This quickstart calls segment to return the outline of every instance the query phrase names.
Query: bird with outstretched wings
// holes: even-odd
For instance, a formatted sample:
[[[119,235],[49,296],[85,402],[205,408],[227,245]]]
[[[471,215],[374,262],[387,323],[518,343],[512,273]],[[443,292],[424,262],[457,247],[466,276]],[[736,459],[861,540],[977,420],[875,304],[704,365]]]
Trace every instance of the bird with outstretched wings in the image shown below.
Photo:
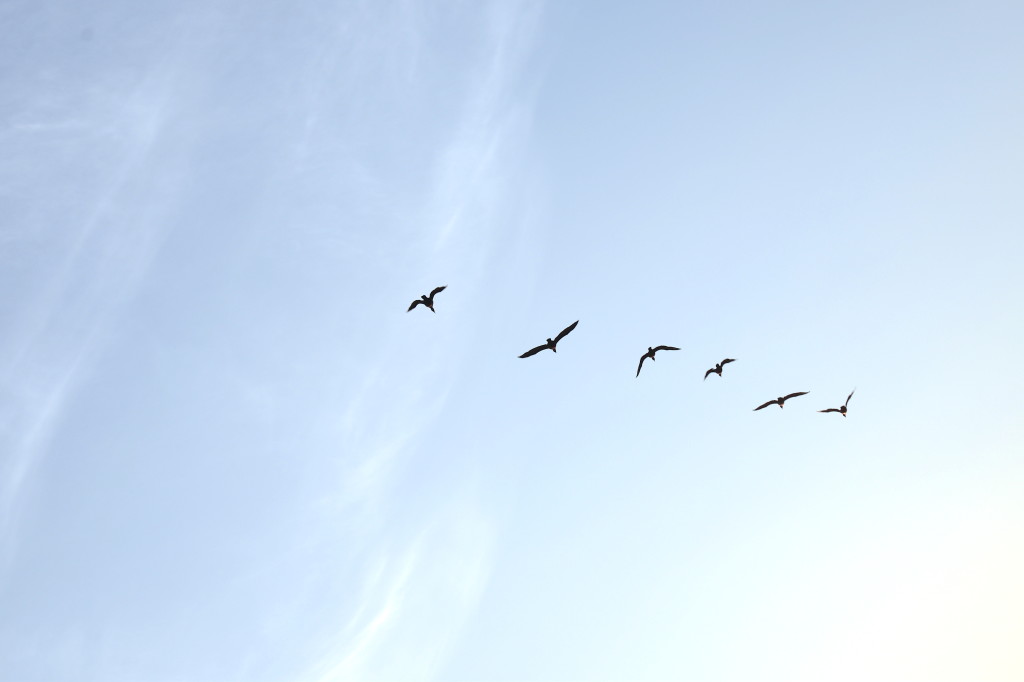
[[[556,347],[559,341],[575,329],[578,324],[578,320],[561,331],[554,339],[548,338],[545,343],[529,350],[518,357],[521,358],[526,358],[536,354],[543,350],[549,349],[556,353]]]
[[[711,373],[715,373],[719,376],[722,376],[722,369],[724,365],[735,361],[735,359],[727,358],[718,363],[717,363],[715,367],[707,370],[704,376],[704,381]]]
[[[767,402],[755,408],[754,411],[757,411],[774,404],[777,404],[781,409],[786,400],[796,397],[808,394],[810,392],[796,392],[775,399]]]
[[[849,394],[849,395],[845,403],[841,407],[837,408],[831,408],[817,411],[821,413],[825,413],[834,412],[839,413],[845,418],[847,414],[847,408],[849,401],[854,393],[856,389]]]
[[[436,312],[434,309],[434,296],[447,288],[444,286],[439,286],[432,290],[429,295],[423,295],[418,299],[414,300],[407,309],[407,312],[412,311],[416,306],[421,304],[429,308],[432,312]]]
[[[663,350],[673,350],[671,351],[679,350],[679,348],[665,345],[660,345],[657,347],[649,347],[646,353],[642,355],[637,369],[636,376],[638,376],[645,360],[649,358],[654,362],[656,352]]]

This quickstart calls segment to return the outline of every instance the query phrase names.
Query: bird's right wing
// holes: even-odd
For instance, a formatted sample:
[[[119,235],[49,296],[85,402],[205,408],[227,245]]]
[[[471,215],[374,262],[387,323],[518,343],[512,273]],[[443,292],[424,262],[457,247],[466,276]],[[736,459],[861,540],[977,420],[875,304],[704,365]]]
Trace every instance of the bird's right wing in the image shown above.
[[[411,304],[407,310],[407,312],[411,311],[412,310],[418,305],[423,303],[423,301],[419,299],[415,299]]]
[[[547,348],[548,348],[547,343],[542,345],[538,346],[531,349],[519,356],[519,358],[526,358],[531,356]]]
[[[776,400],[772,400],[765,403],[756,408],[754,408],[754,411],[757,411],[774,404],[775,404],[779,403],[778,402],[777,398]]]
[[[830,408],[828,409],[822,410],[818,410],[818,412],[823,413],[837,412],[841,412],[842,411],[836,408]]]
[[[855,391],[855,388],[853,392],[852,390],[843,406],[848,406],[848,404],[853,395]]]
[[[554,339],[554,343],[558,344],[557,343],[563,338],[575,329],[578,324],[578,320],[573,323],[560,332]]]
[[[715,372],[715,369],[713,368],[708,370],[707,371],[704,376],[704,380],[706,380],[706,379],[710,374]]]

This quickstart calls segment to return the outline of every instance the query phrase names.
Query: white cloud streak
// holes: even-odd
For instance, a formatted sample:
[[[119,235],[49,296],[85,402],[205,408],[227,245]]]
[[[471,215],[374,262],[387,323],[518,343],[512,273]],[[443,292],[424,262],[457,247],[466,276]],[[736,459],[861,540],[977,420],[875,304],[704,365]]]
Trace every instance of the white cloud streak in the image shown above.
[[[9,333],[1,344],[5,360],[0,366],[0,425],[0,556],[7,565],[14,551],[18,508],[32,472],[47,448],[80,381],[87,376],[118,310],[135,294],[167,231],[166,216],[174,201],[173,190],[186,153],[181,138],[170,142],[165,135],[168,110],[175,94],[182,44],[142,74],[135,86],[96,89],[91,83],[69,84],[57,107],[47,93],[33,90],[18,94],[26,104],[0,134],[3,162],[0,173],[0,195],[7,195],[23,220],[3,226],[0,258],[13,272],[15,263],[31,276],[12,284],[23,292],[19,305],[6,311]],[[54,187],[53,177],[69,177],[62,186]],[[55,148],[71,151],[53,154]]]
[[[399,549],[380,539],[377,551],[383,556],[384,578],[378,561],[372,579],[364,582],[355,618],[350,620],[316,670],[321,680],[426,679],[436,674],[484,591],[496,537],[470,482],[449,502],[434,508],[412,540]],[[491,3],[482,21],[486,38],[485,55],[465,99],[459,123],[447,144],[437,151],[433,187],[421,215],[412,218],[430,226],[432,237],[422,240],[430,245],[436,261],[431,271],[459,272],[459,287],[469,292],[481,277],[511,179],[510,144],[525,134],[528,106],[517,86],[523,61],[531,46],[540,8],[534,4]],[[372,528],[387,521],[365,519],[367,512],[387,517],[399,501],[389,497],[389,481],[417,448],[422,431],[443,412],[454,369],[441,360],[440,350],[460,344],[459,338],[440,338],[421,361],[415,377],[396,376],[391,352],[385,352],[364,373],[365,379],[344,418],[350,448],[366,454],[346,470],[343,498],[346,515],[357,511]],[[382,410],[382,394],[392,404]]]

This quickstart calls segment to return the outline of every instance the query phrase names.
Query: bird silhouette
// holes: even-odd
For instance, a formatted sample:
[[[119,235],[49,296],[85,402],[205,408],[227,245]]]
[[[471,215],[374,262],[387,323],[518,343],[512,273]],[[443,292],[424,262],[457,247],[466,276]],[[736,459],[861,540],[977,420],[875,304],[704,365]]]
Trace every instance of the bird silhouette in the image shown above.
[[[805,395],[810,392],[795,392],[787,395],[783,397],[779,397],[773,400],[767,402],[754,409],[754,412],[776,403],[781,409],[786,400],[799,396]]]
[[[554,339],[548,338],[545,344],[540,345],[531,349],[519,356],[519,358],[527,358],[543,350],[549,349],[557,353],[556,349],[557,343],[563,338],[575,329],[578,324],[578,320],[561,331]]]
[[[704,376],[704,381],[711,373],[715,373],[721,377],[722,375],[722,369],[724,365],[735,361],[735,359],[726,358],[719,363],[717,363],[715,367],[711,369],[707,370]]]
[[[645,360],[649,358],[654,362],[656,352],[663,350],[679,350],[679,348],[669,346],[661,345],[657,347],[649,347],[646,353],[642,355],[637,371],[636,376],[638,376]]]
[[[447,286],[439,286],[432,290],[429,296],[423,294],[420,299],[414,300],[410,305],[406,312],[412,311],[417,305],[423,304],[432,311],[436,313],[434,309],[434,296],[444,290]]]
[[[822,413],[835,412],[840,413],[845,419],[847,412],[847,407],[848,403],[855,391],[855,388],[849,395],[845,403],[841,407],[837,408],[831,408],[817,411]]]

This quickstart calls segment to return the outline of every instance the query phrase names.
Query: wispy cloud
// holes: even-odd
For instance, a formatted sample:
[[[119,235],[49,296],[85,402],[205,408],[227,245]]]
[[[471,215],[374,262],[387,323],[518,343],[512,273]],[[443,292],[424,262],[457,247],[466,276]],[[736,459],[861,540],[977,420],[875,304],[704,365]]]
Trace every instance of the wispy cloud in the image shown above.
[[[462,628],[476,607],[487,581],[495,539],[494,529],[483,517],[478,506],[468,499],[439,510],[427,527],[394,562],[394,566],[376,572],[361,594],[362,603],[337,646],[321,669],[321,680],[420,679],[432,677],[444,662]]]
[[[418,520],[419,529],[407,541],[398,540],[409,532],[377,538],[375,551],[384,558],[365,569],[376,577],[363,583],[356,616],[338,635],[316,670],[323,680],[428,678],[438,670],[474,609],[486,584],[496,533],[477,498],[473,481],[467,479],[447,502],[437,504]],[[512,145],[524,135],[530,106],[518,81],[540,16],[538,4],[493,3],[478,17],[483,47],[457,120],[447,140],[434,152],[434,171],[431,188],[422,210],[409,218],[430,227],[419,241],[434,251],[430,271],[459,273],[459,287],[468,293],[483,275],[500,214],[509,195],[507,184],[514,179]],[[386,527],[403,502],[395,496],[393,481],[415,453],[424,430],[444,411],[453,372],[450,349],[466,342],[449,332],[424,349],[412,377],[407,366],[396,367],[391,349],[380,354],[364,372],[364,381],[345,414],[347,450],[362,453],[345,468],[343,491],[345,514],[361,516],[374,528]],[[368,512],[378,516],[375,523],[364,517]],[[417,33],[427,32],[429,27],[419,26]]]
[[[402,311],[409,288],[447,283],[464,306],[487,272],[518,170],[517,144],[527,133],[531,101],[519,82],[539,16],[539,4],[498,2],[425,11],[419,2],[402,2],[318,6],[286,16],[242,3],[220,5],[195,23],[209,34],[151,54],[128,73],[64,83],[75,98],[31,104],[32,89],[22,93],[30,105],[0,131],[0,198],[18,197],[0,236],[3,274],[25,293],[21,302],[0,301],[6,335],[0,341],[0,559],[15,557],[21,520],[17,517],[39,467],[75,405],[77,391],[96,377],[97,362],[120,331],[125,304],[139,292],[175,218],[236,218],[234,207],[250,212],[217,234],[231,246],[260,229],[260,239],[315,248],[335,244],[357,274],[402,271],[401,283],[382,275],[370,296],[397,297],[395,320],[423,321]],[[231,588],[200,596],[182,612],[208,615],[217,598],[225,614],[262,587],[281,592],[257,607],[281,653],[275,662],[294,677],[296,669],[326,679],[431,676],[443,663],[485,590],[497,537],[473,471],[463,471],[410,506],[403,484],[424,463],[418,460],[465,367],[458,351],[470,344],[480,322],[451,322],[439,314],[430,337],[409,354],[408,329],[387,318],[364,339],[364,304],[334,330],[352,343],[331,359],[338,376],[319,383],[268,373],[266,365],[304,362],[297,345],[287,344],[220,372],[247,405],[276,422],[267,430],[304,456],[296,466],[328,475],[305,490],[313,495],[281,502],[281,552],[238,569]],[[291,61],[279,71],[251,67],[253,36],[278,38],[276,20],[289,21],[288,39],[271,45]],[[159,647],[113,614],[111,652]],[[393,130],[381,111],[416,120],[428,109],[433,117],[419,134]],[[247,97],[264,97],[262,77],[276,78],[283,96],[270,107],[249,107]],[[239,660],[252,671],[267,662],[265,652],[242,643]],[[261,134],[250,164],[231,155]],[[191,325],[193,310],[161,318],[162,323]],[[449,62],[453,34],[471,59]],[[250,319],[237,318],[265,332],[261,300]],[[261,182],[273,197],[262,203],[246,194]],[[196,320],[211,336],[222,332],[222,320]],[[310,336],[329,336],[318,322],[309,324]],[[217,182],[237,169],[245,182]],[[267,258],[278,268],[289,254],[276,252]],[[194,189],[211,178],[209,195]],[[196,282],[204,292],[221,281]],[[239,70],[251,81],[236,86]],[[300,271],[309,259],[286,265]],[[434,282],[439,272],[453,281]],[[197,27],[175,22],[178,31]]]
[[[86,85],[67,84],[67,110],[55,108],[44,93],[22,92],[25,108],[0,136],[0,148],[4,149],[0,186],[3,193],[13,197],[9,213],[23,219],[4,227],[2,259],[7,270],[26,274],[12,284],[23,292],[19,304],[6,310],[8,321],[0,370],[0,415],[4,427],[0,433],[0,550],[5,561],[10,561],[19,503],[32,471],[61,422],[65,408],[102,347],[108,327],[121,306],[133,296],[166,231],[166,216],[174,198],[165,186],[174,180],[182,150],[161,139],[177,75],[173,53],[126,90],[93,91]],[[57,188],[54,180],[71,172],[70,181]],[[24,177],[36,180],[26,185]]]

